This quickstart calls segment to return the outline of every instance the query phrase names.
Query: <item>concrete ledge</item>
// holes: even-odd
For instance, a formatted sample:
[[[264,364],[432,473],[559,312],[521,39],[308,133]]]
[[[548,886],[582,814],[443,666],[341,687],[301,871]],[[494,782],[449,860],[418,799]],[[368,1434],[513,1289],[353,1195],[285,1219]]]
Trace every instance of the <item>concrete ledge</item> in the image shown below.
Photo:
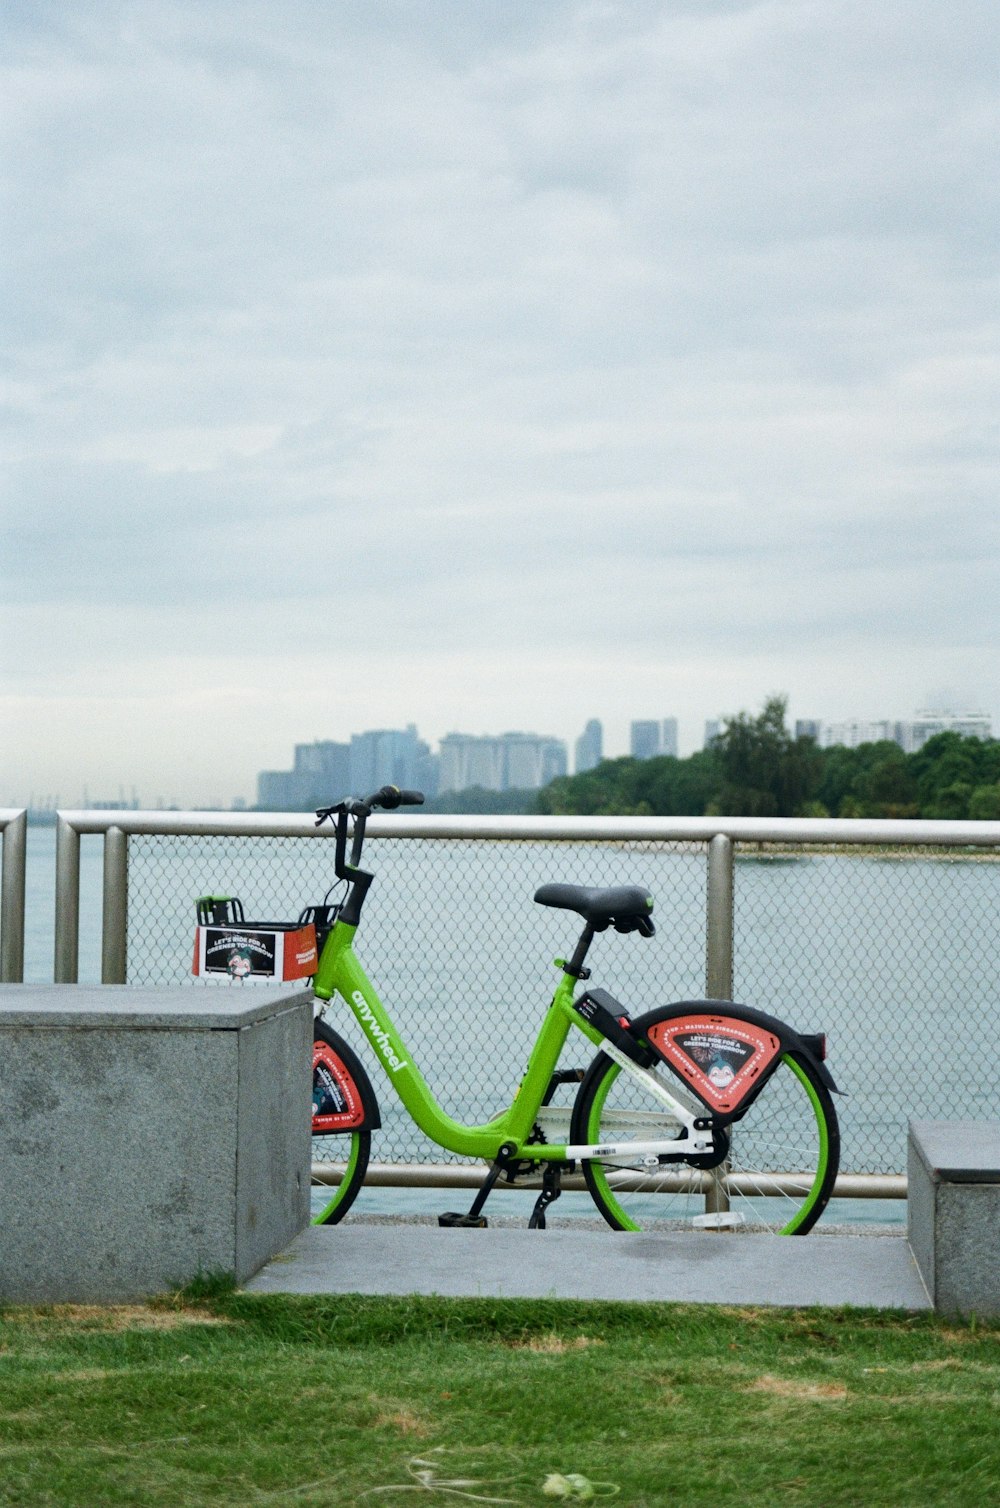
[[[15,986],[0,986],[0,1298],[15,1302],[116,1301],[148,1296],[207,1272],[228,1272],[243,1282],[308,1224],[310,1144],[309,1054],[312,1012],[310,996],[254,989]]]
[[[439,1229],[433,1226],[350,1223],[329,1227],[311,1227],[300,1234],[287,1251],[267,1264],[245,1287],[255,1293],[433,1294],[452,1297],[538,1298],[790,1306],[849,1306],[925,1310],[931,1306],[905,1238],[810,1234],[802,1238],[761,1235],[728,1236],[697,1232],[651,1235],[572,1229]]]
[[[908,1143],[908,1239],[933,1306],[947,1313],[1000,1315],[1000,1122],[918,1122],[910,1121]]]

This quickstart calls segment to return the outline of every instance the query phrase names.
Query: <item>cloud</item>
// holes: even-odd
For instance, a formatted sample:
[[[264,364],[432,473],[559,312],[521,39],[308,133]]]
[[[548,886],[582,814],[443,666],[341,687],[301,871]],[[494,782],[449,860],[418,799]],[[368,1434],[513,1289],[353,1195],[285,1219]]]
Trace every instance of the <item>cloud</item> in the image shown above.
[[[971,678],[994,705],[996,625],[996,84],[986,4],[650,3],[379,4],[126,4],[10,4],[4,16],[8,350],[3,376],[5,676],[20,698],[13,745],[24,771],[39,755],[26,704],[167,674],[179,746],[197,724],[215,653],[267,688],[289,744],[297,732],[270,666],[307,657],[313,674],[337,649],[378,684],[353,713],[318,693],[329,737],[378,721],[429,723],[475,706],[484,728],[559,716],[564,734],[595,711],[624,725],[643,697],[692,721],[785,686],[815,715],[904,714],[930,682]],[[138,766],[154,752],[131,723]],[[106,741],[121,737],[105,707]]]

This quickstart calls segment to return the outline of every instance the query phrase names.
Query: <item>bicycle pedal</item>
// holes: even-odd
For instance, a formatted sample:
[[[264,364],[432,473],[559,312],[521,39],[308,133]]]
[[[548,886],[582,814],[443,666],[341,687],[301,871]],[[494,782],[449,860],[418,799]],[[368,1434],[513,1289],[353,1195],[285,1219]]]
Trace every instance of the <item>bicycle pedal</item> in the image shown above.
[[[451,1228],[455,1227],[466,1228],[488,1228],[488,1222],[486,1216],[471,1216],[467,1214],[456,1212],[447,1212],[438,1216],[438,1223],[439,1227]]]

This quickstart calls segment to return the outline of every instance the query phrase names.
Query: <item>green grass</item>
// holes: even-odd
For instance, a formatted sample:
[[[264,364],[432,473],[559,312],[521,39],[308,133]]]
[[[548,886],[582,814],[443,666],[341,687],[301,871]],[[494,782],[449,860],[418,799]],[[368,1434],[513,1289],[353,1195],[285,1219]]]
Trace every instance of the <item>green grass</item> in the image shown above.
[[[524,1505],[541,1504],[547,1474],[576,1472],[620,1487],[616,1502],[629,1507],[717,1508],[721,1505],[971,1505],[996,1500],[1000,1477],[1000,1325],[874,1311],[774,1310],[539,1301],[262,1297],[208,1287],[150,1305],[119,1308],[7,1309],[0,1314],[0,1503],[34,1505],[380,1505],[476,1501],[459,1493]],[[446,1490],[433,1484],[461,1478],[480,1485]]]

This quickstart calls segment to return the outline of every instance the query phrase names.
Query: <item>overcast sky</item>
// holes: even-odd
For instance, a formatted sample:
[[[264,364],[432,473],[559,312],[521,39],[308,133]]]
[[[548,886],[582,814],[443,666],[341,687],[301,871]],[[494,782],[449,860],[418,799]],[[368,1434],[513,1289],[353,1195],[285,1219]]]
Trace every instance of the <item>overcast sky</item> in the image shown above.
[[[293,743],[415,721],[423,736],[522,729],[574,738],[591,715],[603,719],[607,753],[625,752],[631,718],[678,716],[682,753],[700,745],[704,721],[788,693],[791,717],[903,716],[946,695],[1000,716],[997,590],[998,261],[996,4],[966,0],[281,0],[3,0],[4,493],[0,803],[119,795],[200,805],[253,797],[257,770],[290,766]]]

